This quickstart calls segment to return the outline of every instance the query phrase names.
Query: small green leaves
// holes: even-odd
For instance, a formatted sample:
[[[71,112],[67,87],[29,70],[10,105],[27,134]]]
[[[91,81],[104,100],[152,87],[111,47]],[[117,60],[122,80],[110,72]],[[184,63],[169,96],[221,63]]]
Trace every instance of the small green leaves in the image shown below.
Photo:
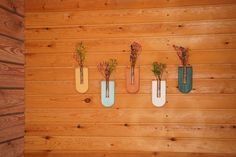
[[[110,73],[112,73],[116,68],[117,64],[118,64],[116,59],[110,59],[109,61],[109,65]]]
[[[154,74],[156,78],[157,79],[161,80],[162,76],[163,73],[166,68],[166,64],[155,62],[153,62],[152,67],[152,71]]]
[[[82,42],[80,42],[76,47],[76,51],[75,56],[74,56],[76,61],[77,61],[81,68],[82,67],[84,66],[85,57],[86,53],[86,49]]]

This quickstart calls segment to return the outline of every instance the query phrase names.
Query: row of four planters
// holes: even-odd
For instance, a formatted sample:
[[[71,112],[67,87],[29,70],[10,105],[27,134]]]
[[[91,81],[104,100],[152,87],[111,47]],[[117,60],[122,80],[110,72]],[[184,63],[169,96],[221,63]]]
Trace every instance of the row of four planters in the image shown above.
[[[111,107],[115,102],[115,81],[109,79],[111,75],[115,70],[118,63],[116,59],[109,59],[111,60],[101,62],[97,66],[99,72],[101,73],[105,80],[101,81],[101,101],[104,107]],[[192,67],[188,63],[189,51],[185,48],[180,46],[180,47],[173,45],[174,48],[177,52],[177,54],[182,64],[178,68],[178,87],[179,91],[183,93],[187,93],[191,91],[192,87]],[[140,83],[140,69],[136,66],[136,62],[139,55],[142,49],[140,44],[136,42],[131,43],[130,62],[130,66],[126,70],[126,88],[128,93],[136,93],[139,91]],[[166,68],[166,64],[155,62],[153,62],[151,71],[152,71],[156,79],[152,81],[152,102],[156,107],[160,107],[164,105],[166,101],[166,81],[162,80],[162,76]],[[76,89],[79,93],[85,93],[88,89],[88,68],[84,67],[85,56],[86,52],[85,46],[81,42],[77,47],[75,55],[75,58],[79,66],[75,69]]]

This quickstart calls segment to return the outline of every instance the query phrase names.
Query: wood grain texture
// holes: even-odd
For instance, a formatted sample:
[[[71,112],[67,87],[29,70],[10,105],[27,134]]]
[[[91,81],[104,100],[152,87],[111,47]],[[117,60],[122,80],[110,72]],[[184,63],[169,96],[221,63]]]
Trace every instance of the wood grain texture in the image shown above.
[[[26,40],[25,45],[29,53],[62,53],[69,52],[71,53],[75,51],[75,46],[78,42],[82,41],[87,48],[87,51],[91,53],[99,53],[101,54],[107,52],[111,54],[117,52],[130,52],[130,44],[135,40],[141,44],[142,44],[143,49],[142,49],[144,53],[148,51],[171,51],[172,55],[176,53],[173,48],[173,44],[177,45],[188,46],[191,50],[191,52],[196,50],[207,51],[221,49],[235,49],[236,37],[234,34],[224,34],[220,35],[204,35],[182,36],[176,36],[154,37],[130,38],[129,36],[126,38],[101,38],[103,39],[97,38],[87,40],[79,38],[77,39],[52,40]],[[194,58],[193,56],[189,58]]]
[[[106,24],[125,23],[135,23],[158,22],[169,22],[178,20],[179,21],[207,20],[222,19],[232,19],[236,17],[235,10],[236,4],[230,5],[208,6],[194,6],[162,8],[138,9],[107,10],[83,11],[77,12],[79,11],[52,12],[54,13],[46,12],[26,13],[26,28],[56,26],[86,25]]]
[[[42,150],[46,150],[53,147],[54,150],[81,150],[85,151],[94,150],[105,150],[103,151],[110,150],[117,151],[121,150],[126,151],[137,151],[135,150],[144,151],[156,151],[171,152],[174,150],[177,152],[189,152],[193,151],[201,153],[207,153],[217,151],[220,153],[234,153],[235,149],[234,145],[236,144],[235,140],[214,140],[200,139],[202,140],[196,139],[186,139],[176,138],[175,140],[169,139],[165,139],[153,137],[141,137],[137,138],[133,137],[88,137],[54,136],[50,137],[46,136],[47,137],[33,136],[27,136],[25,139],[25,150],[36,150],[40,149]],[[222,147],[226,144],[230,146],[227,147]],[[177,146],[178,150],[175,150]],[[201,147],[198,146],[201,145]]]
[[[24,135],[24,123],[19,125],[13,126],[12,126],[9,128],[4,129],[0,131],[0,142],[4,142],[10,139],[14,139],[17,138],[25,136]]]
[[[183,109],[158,109],[160,110],[152,109],[145,109],[147,110],[139,109],[116,109],[114,107],[109,110],[103,109],[83,109],[85,110],[77,109],[49,109],[45,108],[39,109],[30,109],[26,110],[26,123],[33,124],[43,124],[55,122],[70,122],[91,123],[95,122],[100,123],[202,123],[206,124],[210,123],[219,124],[236,124],[236,110],[207,110],[187,109],[189,110]]]
[[[23,106],[24,104],[24,92],[21,90],[7,90],[1,89],[0,92],[0,101],[1,109],[2,109],[13,106]]]
[[[24,137],[24,97],[24,19],[23,15],[24,9],[24,0],[11,1],[13,0],[0,0],[0,65],[0,157],[23,157],[24,141],[23,137]]]
[[[27,52],[26,57],[26,128],[25,155],[31,157],[45,156],[54,157],[76,156],[95,157],[107,156],[112,157],[167,156],[184,157],[191,156],[195,157],[206,156],[214,157],[235,156],[236,134],[235,128],[236,122],[236,88],[235,84],[236,64],[235,12],[236,2],[232,0],[203,0],[199,1],[189,0],[148,0],[144,1],[138,0],[62,0],[26,0],[26,28],[25,35]],[[118,66],[111,79],[116,81],[116,92],[115,105],[109,109],[102,107],[100,96],[100,82],[102,78],[98,72],[96,66],[100,61],[115,57],[118,61]],[[193,89],[190,94],[181,94],[177,88],[177,68],[180,62],[172,46],[173,44],[191,48],[189,62],[193,67]],[[155,108],[151,101],[151,82],[154,78],[151,72],[151,65],[153,61],[167,63],[167,69],[163,76],[167,81],[167,104],[162,108]],[[130,45],[134,40],[142,44],[142,50],[137,63],[140,67],[140,78],[141,84],[139,94],[128,94],[125,85],[125,69],[129,64]],[[73,56],[76,44],[82,41],[87,49],[85,65],[89,68],[89,91],[83,95],[76,92],[74,70],[76,66]]]
[[[25,153],[25,156],[28,157],[40,157],[44,156],[51,157],[69,157],[67,156],[74,157],[95,157],[93,156],[100,157],[108,156],[111,157],[138,157],[136,156],[143,157],[190,157],[188,156],[195,157],[234,157],[235,155],[236,154],[231,154],[225,153],[227,154],[217,153],[190,153],[166,152],[160,152],[156,151],[150,152],[143,152],[133,151],[135,152],[127,151],[118,151],[120,152],[114,151],[86,151],[69,151],[71,152],[65,151],[55,151],[48,150],[44,151],[32,151]]]
[[[1,35],[0,42],[0,61],[5,61],[15,63],[24,64],[24,43],[20,41],[12,39],[2,36]]]
[[[24,31],[24,27],[23,18],[18,16],[19,15],[12,14],[12,13],[1,8],[0,9],[0,19],[1,17],[0,30],[1,30],[0,33],[15,38],[22,40],[23,40],[24,34],[23,36]]]
[[[0,87],[9,88],[23,88],[24,86],[24,67],[23,65],[19,65],[7,63],[1,63],[0,61]]]
[[[23,151],[23,147],[22,147],[24,143],[24,139],[22,138],[20,138],[18,139],[4,143],[0,144],[0,156],[9,157],[16,157],[14,156],[22,157],[24,156]]]
[[[197,22],[180,22],[156,23],[134,24],[129,25],[125,24],[103,25],[83,26],[83,25],[71,27],[59,28],[43,28],[27,29],[25,33],[26,38],[30,40],[35,40],[40,39],[38,40],[47,39],[47,40],[54,39],[70,39],[85,38],[89,38],[93,39],[94,38],[114,37],[120,38],[129,36],[130,37],[152,37],[170,35],[199,35],[210,34],[235,33],[235,29],[236,21],[216,20],[215,21]]]
[[[8,1],[10,0],[0,0],[0,4],[1,4],[0,6],[5,8],[20,15],[21,16],[25,15],[24,14],[24,0]]]
[[[22,114],[16,114],[12,115],[9,115],[1,116],[0,120],[1,124],[0,123],[0,128],[3,129],[7,128],[11,126],[15,126],[21,124],[25,123],[24,122],[24,115]]]
[[[234,0],[203,0],[199,1],[191,0],[175,0],[171,1],[161,0],[155,1],[157,0],[147,0],[144,2],[141,0],[134,0],[130,1],[124,0],[115,1],[99,0],[63,0],[64,1],[58,0],[49,0],[51,1],[43,0],[28,0],[26,4],[26,8],[25,8],[27,12],[33,12],[52,11],[56,11],[77,10],[79,11],[84,10],[96,10],[119,9],[133,9],[144,8],[148,8],[175,7],[201,5],[207,5],[228,4],[235,4]]]
[[[29,136],[78,136],[107,137],[105,136],[114,137],[121,137],[119,136],[126,137],[164,137],[169,136],[167,137],[186,138],[192,138],[190,137],[199,138],[222,138],[227,139],[236,138],[235,131],[235,125],[227,124],[222,125],[210,124],[206,125],[196,124],[195,125],[191,124],[183,124],[179,123],[173,124],[166,124],[160,123],[150,124],[146,123],[142,124],[136,123],[121,123],[115,124],[107,123],[109,124],[99,123],[57,123],[53,122],[48,124],[43,125],[39,124],[32,124],[26,126],[26,135]],[[116,132],[112,131],[116,129]]]
[[[27,95],[25,101],[26,108],[79,108],[83,109],[102,108],[100,101],[100,94],[85,94],[81,95],[77,94],[71,95],[58,95],[52,94],[54,95]],[[168,94],[167,101],[165,107],[166,108],[179,109],[177,108],[194,109],[236,109],[235,103],[236,101],[236,94],[227,94],[223,95],[215,94],[205,95],[207,94],[189,95],[187,96],[179,94]],[[128,108],[139,108],[146,109],[151,108],[156,109],[152,104],[150,94],[116,94],[115,108],[121,108],[119,109]],[[213,101],[216,103],[211,103]]]
[[[27,90],[25,91],[27,96],[28,95],[66,95],[77,94],[77,91],[75,89],[75,82],[73,81],[28,81],[26,85]],[[235,94],[236,92],[236,80],[232,80],[210,79],[211,80],[205,79],[195,79],[193,86],[193,90],[189,93],[192,94]],[[168,87],[167,88],[167,94],[180,94],[180,93],[177,87],[177,80],[175,79],[171,79],[167,80]],[[149,80],[141,80],[140,84],[141,84],[139,92],[141,94],[151,94],[151,81]],[[91,80],[89,83],[89,88],[87,92],[91,94],[95,94],[100,92],[100,80]],[[125,80],[116,80],[116,93],[119,94],[123,94],[127,93],[125,86]]]
[[[74,68],[72,67],[27,67],[25,70],[26,80],[29,81],[58,81],[73,80],[75,79],[74,72]],[[220,64],[195,64],[193,65],[194,69],[193,78],[198,79],[235,79],[236,77],[236,65],[234,64],[222,64],[221,66],[217,66]],[[177,70],[176,65],[168,65],[163,75],[163,79],[177,79]],[[149,66],[141,66],[139,71],[143,74],[141,76],[140,74],[140,79],[144,80],[145,79],[154,79],[154,77],[150,70],[151,65]],[[89,69],[89,73],[91,73],[94,75],[89,75],[89,80],[100,79],[101,79],[100,73],[98,72],[96,67],[94,66],[90,66]],[[119,66],[118,66],[115,73],[113,75],[114,78],[119,79],[124,79],[125,73],[125,67]],[[221,72],[224,71],[223,73]]]
[[[75,62],[73,57],[73,53],[61,53],[57,54],[53,53],[47,54],[43,54],[39,53],[35,54],[26,54],[26,63],[27,61],[26,67],[75,67]],[[193,66],[197,64],[205,64],[206,66],[210,64],[235,64],[236,62],[235,57],[236,59],[236,54],[234,50],[218,50],[214,51],[192,51],[190,54],[191,57],[189,61]],[[180,63],[177,56],[174,52],[152,51],[152,52],[140,54],[140,60],[136,62],[142,66],[146,66],[149,71],[153,61],[165,62],[167,64],[175,64],[176,68]],[[100,54],[87,54],[86,57],[85,65],[89,65],[89,67],[93,66],[94,69],[100,61],[107,60],[111,58],[114,58],[118,60],[118,68],[121,66],[129,66],[129,53],[102,53]],[[222,57],[222,52],[224,54]],[[114,77],[116,74],[114,72]]]

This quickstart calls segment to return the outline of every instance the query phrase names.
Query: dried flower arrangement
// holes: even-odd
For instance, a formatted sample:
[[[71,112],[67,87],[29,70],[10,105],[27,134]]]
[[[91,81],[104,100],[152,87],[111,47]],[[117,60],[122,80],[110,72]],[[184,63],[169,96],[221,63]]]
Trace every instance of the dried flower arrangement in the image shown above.
[[[135,42],[134,41],[131,45],[130,61],[131,71],[131,84],[135,83],[134,82],[134,70],[138,56],[140,53],[142,49],[141,45],[139,43]]]
[[[160,97],[160,89],[161,87],[160,82],[162,79],[163,72],[164,72],[166,68],[166,64],[155,62],[153,62],[152,67],[152,71],[156,78],[157,84],[157,97]]]
[[[179,58],[184,69],[183,80],[184,83],[186,83],[186,68],[188,64],[189,53],[189,49],[187,48],[186,48],[179,46],[173,45],[174,48],[177,52],[177,54]]]
[[[81,75],[80,79],[80,83],[83,84],[84,80],[83,79],[83,69],[85,60],[86,50],[86,49],[82,42],[81,41],[78,45],[77,43],[76,49],[76,53],[75,51],[74,57],[76,61],[80,67],[80,77]]]
[[[110,77],[112,73],[116,68],[117,64],[118,64],[116,59],[109,59],[108,61],[104,61],[98,64],[97,66],[98,70],[102,75],[105,78],[106,82],[106,97],[109,97],[109,83]]]

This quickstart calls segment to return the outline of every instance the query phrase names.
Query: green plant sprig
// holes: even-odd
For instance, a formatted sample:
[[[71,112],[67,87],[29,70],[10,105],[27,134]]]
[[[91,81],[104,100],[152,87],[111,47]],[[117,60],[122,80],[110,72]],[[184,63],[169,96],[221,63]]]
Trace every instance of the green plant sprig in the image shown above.
[[[75,59],[81,68],[82,67],[84,66],[85,57],[86,53],[87,52],[85,47],[81,41],[78,45],[77,43],[76,50],[76,52],[74,58],[75,56]]]
[[[156,78],[156,80],[161,80],[162,78],[163,73],[166,68],[166,64],[155,62],[153,62],[152,67],[152,71],[154,74]]]

